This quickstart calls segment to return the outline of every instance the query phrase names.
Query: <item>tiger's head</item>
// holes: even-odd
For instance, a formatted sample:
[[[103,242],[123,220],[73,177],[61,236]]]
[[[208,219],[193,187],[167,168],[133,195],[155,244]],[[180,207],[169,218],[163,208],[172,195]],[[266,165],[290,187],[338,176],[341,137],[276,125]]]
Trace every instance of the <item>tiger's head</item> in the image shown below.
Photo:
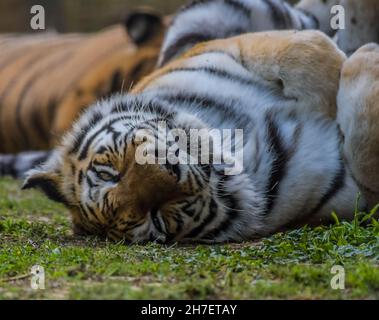
[[[154,139],[159,133],[158,123],[165,122],[169,128],[179,128],[186,130],[205,127],[203,123],[190,115],[178,114],[137,95],[123,97],[119,96],[100,102],[85,113],[46,163],[40,167],[29,172],[24,184],[24,189],[38,187],[50,198],[67,206],[71,211],[74,233],[80,235],[98,235],[115,241],[124,240],[130,243],[150,241],[166,242],[177,241],[228,241],[226,234],[231,232],[230,221],[242,212],[242,200],[247,192],[252,188],[244,175],[226,175],[222,165],[202,164],[160,163],[141,163],[137,156],[146,155],[146,150],[155,150],[149,155],[160,156]],[[149,133],[142,137],[141,132]],[[168,149],[173,145],[166,144]],[[175,154],[183,151],[175,150]],[[233,239],[239,238],[234,234]]]

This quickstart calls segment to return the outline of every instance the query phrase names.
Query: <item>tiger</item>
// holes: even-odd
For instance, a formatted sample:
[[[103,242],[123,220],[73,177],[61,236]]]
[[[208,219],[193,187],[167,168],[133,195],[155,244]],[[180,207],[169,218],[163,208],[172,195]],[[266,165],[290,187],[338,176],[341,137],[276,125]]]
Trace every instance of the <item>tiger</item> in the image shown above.
[[[92,35],[78,34],[55,34],[50,32],[34,35],[5,35],[0,38],[0,153],[15,153],[30,150],[50,150],[69,128],[85,107],[102,97],[109,96],[114,92],[127,91],[140,79],[154,69],[157,60],[166,22],[159,14],[146,9],[137,11],[129,15],[123,24],[111,26]]]
[[[323,10],[322,14],[314,15],[308,9],[313,7],[299,3],[300,8],[291,6],[288,2],[280,0],[195,0],[184,6],[179,10],[173,19],[170,26],[167,31],[162,46],[158,66],[162,66],[169,61],[183,53],[198,43],[215,39],[219,39],[226,38],[250,32],[256,32],[269,30],[292,29],[302,30],[303,29],[317,29],[321,27],[319,19],[325,14],[326,9]],[[321,8],[329,8],[329,5],[320,3]],[[326,32],[331,32],[323,27]]]
[[[162,66],[167,62],[183,53],[198,43],[208,40],[226,38],[244,33],[271,30],[292,29],[300,30],[309,29],[318,29],[331,37],[346,54],[350,55],[363,45],[370,42],[379,42],[379,4],[377,0],[302,0],[292,7],[288,2],[281,0],[198,0],[191,2],[178,11],[166,33],[162,46],[158,65]],[[339,29],[332,26],[333,10],[334,6],[343,6],[345,15],[343,22],[343,28]]]
[[[364,195],[371,207],[377,204],[379,195],[379,128],[378,124],[379,112],[379,45],[375,43],[370,43],[362,47],[353,54],[344,64],[341,73],[341,80],[337,100],[340,107],[337,117],[337,122],[339,125],[345,141],[343,147],[343,153],[350,170],[363,195]]]
[[[276,232],[308,224],[312,226],[330,222],[332,211],[341,219],[353,219],[355,209],[362,210],[368,205],[366,197],[356,198],[361,189],[354,168],[360,168],[360,158],[345,156],[351,151],[349,147],[360,128],[349,132],[341,118],[352,107],[357,111],[348,122],[359,116],[360,104],[353,100],[337,98],[339,93],[343,96],[350,87],[355,88],[354,95],[370,100],[371,88],[363,89],[359,77],[352,77],[346,55],[324,34],[318,31],[270,31],[241,35],[226,39],[213,40],[199,44],[145,78],[128,93],[99,101],[85,112],[45,164],[29,172],[24,182],[23,189],[39,188],[50,198],[64,204],[71,212],[74,233],[78,235],[93,235],[127,243],[144,243],[148,241],[163,243],[177,242],[216,243],[248,241],[271,235]],[[161,156],[159,144],[172,148],[172,144],[160,138],[161,121],[170,129],[178,129],[185,134],[191,134],[191,130],[241,129],[244,135],[233,141],[242,144],[243,158],[235,158],[235,165],[242,170],[235,174],[228,174],[230,153],[221,163],[205,162],[192,163],[168,162],[141,163],[137,156],[149,153],[156,160]],[[187,154],[193,146],[198,147],[198,158],[202,156],[202,145],[195,141],[194,145],[186,143],[172,151],[174,155]],[[364,67],[362,77],[378,79],[377,75]],[[221,149],[209,148],[210,158],[219,158]],[[360,138],[368,140],[371,133],[369,127]],[[341,70],[344,84],[339,87]],[[354,68],[360,70],[360,64],[354,64]],[[341,123],[332,118],[334,113]],[[150,133],[141,136],[141,131]]]
[[[229,37],[246,32],[275,29],[319,29],[332,37],[337,33],[332,29],[330,22],[332,6],[340,3],[341,0],[302,0],[293,7],[283,0],[202,0],[192,2],[180,9],[174,18],[166,18],[163,25],[170,25],[163,41],[162,31],[162,23],[156,15],[132,15],[133,19],[129,19],[127,25],[131,39],[139,46],[136,53],[112,51],[109,59],[103,58],[80,79],[78,84],[67,73],[76,75],[77,65],[73,65],[75,72],[70,68],[55,71],[59,76],[48,75],[44,72],[37,90],[28,90],[36,92],[30,100],[24,99],[20,117],[25,121],[17,121],[15,113],[10,112],[3,122],[5,142],[1,143],[2,139],[0,131],[0,152],[18,152],[30,150],[50,149],[58,143],[62,135],[68,130],[79,113],[96,99],[121,89],[125,90],[156,68],[158,46],[162,45],[157,66],[162,66],[174,59],[193,46],[202,41]],[[0,155],[0,175],[8,174],[22,178],[27,169],[48,158],[50,152],[23,152],[11,155]],[[360,37],[364,33],[372,32],[372,27],[360,33],[351,32],[352,36],[346,40],[342,35],[343,30],[339,30],[337,42],[342,48],[345,42],[359,44],[356,39],[371,40],[372,34]],[[361,9],[353,6],[346,0],[344,5],[348,5],[359,26],[367,19],[367,9],[363,14],[355,13]],[[56,90],[45,91],[46,84],[51,82],[50,78],[59,85]],[[155,40],[155,44],[142,47],[145,37],[149,37]],[[369,0],[364,0],[368,7],[374,8],[374,4]],[[158,30],[157,36],[151,36],[152,30]],[[5,38],[5,42],[19,43],[22,41],[13,41]],[[131,65],[124,62],[130,60],[134,61]],[[63,94],[57,97],[57,91]],[[83,54],[78,61],[83,61]],[[23,107],[30,102],[31,106]],[[122,74],[127,74],[125,80]]]

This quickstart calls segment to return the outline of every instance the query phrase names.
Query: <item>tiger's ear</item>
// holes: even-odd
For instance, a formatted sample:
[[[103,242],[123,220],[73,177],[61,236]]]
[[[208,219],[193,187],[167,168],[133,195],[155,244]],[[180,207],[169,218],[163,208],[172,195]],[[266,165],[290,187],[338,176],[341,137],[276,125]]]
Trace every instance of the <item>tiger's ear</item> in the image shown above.
[[[22,187],[23,190],[35,188],[39,189],[46,194],[47,197],[54,201],[69,205],[69,203],[65,197],[62,191],[62,177],[59,166],[60,166],[59,155],[55,152],[49,159],[46,163],[34,169],[28,171]]]
[[[135,44],[139,45],[143,45],[153,41],[158,37],[160,41],[163,36],[164,28],[164,23],[163,19],[161,15],[151,10],[144,9],[140,9],[132,13],[126,18],[125,22],[125,26],[129,36]]]

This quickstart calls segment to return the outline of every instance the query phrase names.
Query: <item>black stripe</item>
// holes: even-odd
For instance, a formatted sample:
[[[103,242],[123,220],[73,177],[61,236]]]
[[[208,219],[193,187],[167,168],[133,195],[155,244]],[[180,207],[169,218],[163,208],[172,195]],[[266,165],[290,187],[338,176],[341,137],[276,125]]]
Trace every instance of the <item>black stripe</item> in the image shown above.
[[[89,218],[88,213],[84,210],[83,205],[79,204],[79,207],[80,211],[84,217],[88,220],[89,220]]]
[[[50,137],[48,137],[46,128],[45,127],[42,118],[42,116],[39,111],[38,107],[33,106],[32,108],[31,117],[30,122],[31,120],[31,125],[33,126],[41,140],[44,141],[45,146],[49,146],[48,145],[50,141]]]
[[[292,6],[291,8],[287,3],[286,4],[283,0],[280,4],[282,8],[284,17],[286,24],[286,29],[293,29],[294,27],[294,22],[290,11],[292,10]]]
[[[168,95],[160,95],[159,98],[168,102],[175,105],[182,104],[192,104],[197,105],[204,109],[211,109],[216,112],[222,112],[222,116],[234,119],[239,120],[243,117],[248,116],[244,114],[239,114],[233,110],[230,105],[234,103],[227,104],[221,103],[209,97],[196,95],[185,94],[177,93],[179,94],[172,95],[166,94]]]
[[[250,19],[251,14],[251,10],[250,8],[246,6],[242,3],[238,1],[232,0],[224,0],[224,3],[229,6],[233,8],[233,9],[241,12],[246,18]]]
[[[83,180],[83,170],[80,170],[78,176],[78,185],[82,185],[81,184]]]
[[[100,221],[97,216],[94,210],[94,209],[87,205],[84,205],[84,208],[88,214],[88,211],[99,223]]]
[[[0,72],[1,72],[6,68],[17,62],[19,59],[20,58],[24,58],[25,56],[25,51],[23,50],[19,50],[18,48],[17,53],[17,54],[14,52],[14,54],[5,53],[9,56],[7,58],[1,61],[0,66]],[[24,65],[28,65],[31,61],[33,61],[41,56],[41,52],[34,52],[34,55],[31,56],[31,58],[27,59],[26,63],[24,63]],[[13,49],[12,49],[13,51],[17,51]]]
[[[231,226],[233,221],[239,217],[241,209],[240,205],[237,199],[233,195],[229,193],[225,185],[233,176],[229,176],[223,175],[218,183],[218,195],[221,200],[224,204],[226,211],[225,213],[226,217],[220,224],[218,227],[212,230],[203,236],[202,239],[209,240],[213,240],[220,234],[226,232]]]
[[[0,92],[0,102],[5,101],[6,97],[13,91],[11,90],[20,79],[22,80],[22,76],[21,78],[17,73],[14,78],[10,80],[4,88],[2,92]],[[21,68],[22,68],[31,64],[31,63],[35,64],[36,63],[35,59],[40,59],[48,55],[48,52],[43,53],[39,52],[35,52],[37,53],[33,55],[22,64]],[[1,113],[5,111],[6,109],[7,108],[4,108],[0,109],[0,120],[2,117]],[[3,136],[7,136],[4,133],[3,134]]]
[[[54,123],[55,117],[57,111],[56,108],[60,102],[56,97],[49,99],[47,106],[47,116],[49,123]]]
[[[25,70],[22,68],[29,67],[30,65],[34,65],[44,58],[49,55],[50,52],[42,52],[38,51],[28,59],[22,63],[20,67],[18,68],[21,70]],[[8,78],[7,80],[9,81],[0,94],[0,101],[4,101],[6,99],[7,95],[11,93],[11,91],[12,87],[19,81],[23,79],[20,76],[17,72],[10,82]],[[23,58],[24,53],[23,51],[22,56]],[[6,67],[9,65],[3,65]],[[2,71],[1,68],[0,71]]]
[[[192,201],[186,201],[186,203],[185,205],[181,207],[181,209],[187,216],[192,217],[195,215],[195,208],[192,207],[196,205],[196,204],[199,199],[199,196]]]
[[[208,41],[216,39],[221,39],[228,38],[233,36],[243,34],[249,31],[241,28],[237,28],[235,29],[224,30],[226,31],[222,35],[218,34],[214,34],[196,33],[194,32],[183,36],[179,38],[165,50],[163,52],[163,56],[162,60],[158,66],[162,66],[184,51],[188,51],[192,47],[199,43]]]
[[[283,5],[283,3],[281,3],[275,0],[265,0],[265,1],[271,12],[271,14],[272,20],[275,26],[275,29],[285,29],[290,26],[288,26],[288,14],[286,9]]]
[[[112,121],[105,124],[101,127],[88,139],[87,140],[82,149],[82,150],[79,155],[78,160],[82,160],[86,158],[87,157],[89,148],[91,144],[97,136],[106,130],[107,128],[115,123],[124,119],[123,117],[119,117],[117,118],[112,120]],[[81,145],[83,141],[80,141],[79,145],[81,146]],[[84,136],[83,138],[85,138],[85,133]]]
[[[228,57],[234,61],[236,63],[244,66],[247,71],[250,72],[242,63],[242,61],[238,60],[232,53],[224,51],[218,50],[209,50],[205,51],[202,51],[202,52],[191,55],[188,57],[194,58],[192,57],[197,57],[202,55],[211,54],[217,54],[224,55]]]
[[[52,55],[57,53],[62,50],[62,42],[58,41],[58,42],[54,41],[51,43],[44,42],[42,43],[29,43],[22,47],[18,47],[12,48],[4,54],[7,58],[0,61],[0,73],[6,68],[18,62],[20,58],[24,58],[25,56],[28,58],[27,61],[20,66],[20,71],[24,65],[28,66],[31,62],[35,63],[36,59],[41,60],[44,56],[48,55]],[[34,50],[35,48],[43,46],[45,50]],[[68,45],[74,44],[74,42],[67,42]],[[66,63],[71,60],[66,60],[61,63]],[[13,41],[13,38],[8,41]],[[62,67],[62,65],[59,66]]]
[[[216,218],[218,206],[212,196],[210,201],[209,208],[209,213],[207,217],[205,218],[201,224],[193,229],[183,237],[186,239],[192,239],[197,237],[206,227],[208,225]]]
[[[8,77],[8,82],[2,91],[0,91],[0,102],[5,102],[5,101],[7,98],[12,92],[13,87],[15,87],[18,82],[23,80],[19,73],[13,79],[11,78],[9,79]],[[36,63],[31,60],[30,62],[31,63]]]
[[[271,166],[271,170],[268,181],[268,184],[266,188],[265,196],[266,200],[267,198],[266,207],[263,214],[268,215],[272,209],[276,201],[276,198],[280,188],[280,184],[285,176],[286,175],[288,158],[289,157],[285,148],[282,143],[282,138],[280,135],[279,129],[275,122],[270,114],[266,114],[266,121],[268,140],[268,145],[271,149],[270,151],[272,155],[273,159]]]
[[[86,177],[86,179],[87,183],[90,188],[92,188],[97,185],[92,181],[92,180],[88,174]],[[89,195],[91,196],[90,193]],[[93,200],[92,198],[91,200]]]
[[[110,87],[107,94],[110,94],[121,91],[123,82],[124,82],[124,76],[122,70],[116,70],[112,73]],[[130,78],[133,79],[135,78]]]
[[[184,5],[180,8],[178,12],[179,12],[178,14],[179,16],[181,12],[182,13],[188,11],[196,7],[198,7],[202,5],[208,4],[212,2],[214,2],[217,0],[194,0],[190,2],[189,3]]]
[[[166,239],[168,240],[172,240],[175,236],[175,235],[180,233],[182,231],[183,227],[183,220],[180,214],[177,213],[173,215],[173,219],[175,220],[176,224],[175,233],[167,233],[167,235]],[[167,227],[166,225],[166,230],[170,230]]]
[[[13,177],[17,177],[17,172],[15,169],[14,165],[16,162],[16,156],[12,155],[0,155],[0,177],[8,175]]]
[[[28,164],[31,165],[28,167],[33,168],[37,166],[42,164],[48,160],[51,154],[51,151],[47,151],[42,153],[32,161]],[[22,159],[22,156],[21,157]]]
[[[148,101],[144,101],[144,97],[142,96],[129,103],[122,103],[118,104],[111,110],[111,114],[114,114],[126,112],[132,112],[134,111],[141,115],[142,112],[147,113],[155,114],[167,118],[166,120],[171,119],[175,113],[171,112],[161,105],[156,102]],[[129,117],[131,118],[137,116],[134,115]]]
[[[38,188],[42,190],[46,195],[49,198],[54,201],[62,203],[66,205],[66,206],[70,206],[70,204],[61,192],[56,184],[56,183],[51,180],[42,178],[32,178],[27,181],[27,183],[23,185],[22,189]]]
[[[190,173],[191,172],[187,171],[187,175],[186,176],[188,184],[189,190],[190,188],[190,193],[193,194],[194,194],[193,182],[191,178]]]
[[[12,155],[4,154],[6,155],[0,155],[0,176],[5,175],[9,175],[13,177],[18,178],[23,177],[26,171],[40,165],[47,160],[50,155],[50,152],[39,152],[39,151],[35,153],[39,155],[33,155],[33,153],[26,153],[26,155],[23,153]],[[22,170],[17,169],[17,165],[20,163],[24,163]]]
[[[313,25],[305,28],[303,29],[320,29],[320,23],[316,16],[315,16],[311,13],[304,10],[300,8],[295,8],[294,10],[298,12],[299,15],[301,15],[303,16],[299,19],[307,18],[313,21]]]
[[[25,84],[21,92],[18,97],[15,113],[16,113],[16,124],[20,133],[20,139],[14,139],[15,145],[19,145],[20,140],[22,139],[24,144],[22,145],[27,147],[30,145],[29,140],[29,135],[26,129],[24,128],[22,119],[23,115],[22,113],[22,109],[24,105],[23,103],[27,95],[38,81],[38,77],[40,78],[44,76],[47,72],[51,72],[52,68],[57,68],[60,66],[60,62],[65,61],[68,57],[72,55],[72,50],[67,52],[63,56],[59,55],[58,58],[60,59],[56,59],[56,57],[46,65],[44,65],[42,70],[39,68],[33,71],[31,75],[29,75],[29,80]]]
[[[358,186],[361,189],[367,192],[374,194],[378,193],[378,192],[372,189],[364,184],[359,180],[356,177],[353,173],[351,169],[347,164],[348,163],[344,162],[346,166],[346,168],[349,172],[350,175],[355,182]],[[365,210],[368,211],[369,209]],[[365,211],[364,209],[363,211]]]
[[[219,225],[219,226],[210,231],[203,236],[202,235],[201,239],[208,240],[215,240],[217,236],[218,236],[222,233],[225,233],[232,225],[232,221],[239,217],[240,210],[241,210],[237,201],[233,196],[228,196],[223,198],[226,200],[226,203],[233,203],[233,208],[228,207],[226,210],[226,217]]]
[[[82,150],[79,155],[78,160],[82,160],[86,158],[87,157],[89,148],[91,144],[98,135],[105,131],[108,133],[116,134],[112,129],[111,126],[117,122],[123,120],[128,120],[132,118],[129,116],[120,116],[105,124],[96,131],[92,136],[87,139],[86,143],[82,146]],[[132,131],[136,129],[143,129],[143,123],[141,123],[138,127],[134,127],[129,130],[129,132],[125,132],[126,137]],[[151,119],[146,121],[146,122],[151,121],[156,121],[161,120],[158,118],[154,118],[156,119]],[[166,120],[163,117],[162,120]],[[120,134],[119,132],[115,132],[118,134]]]
[[[242,3],[238,1],[234,0],[223,0],[222,2],[218,1],[219,4],[227,5],[233,8],[234,9],[239,11],[245,15],[245,16],[250,17],[251,9]],[[200,5],[204,5],[208,4],[212,2],[217,2],[214,0],[196,0],[184,5],[179,11],[179,15],[178,13],[179,19],[181,13],[188,11],[196,7],[199,7]]]
[[[342,159],[339,159],[339,167],[331,183],[329,188],[326,193],[322,196],[318,204],[310,212],[307,216],[311,216],[319,212],[326,203],[341,190],[345,183],[346,174],[346,170]]]
[[[166,75],[169,74],[183,72],[193,72],[198,73],[203,72],[216,77],[227,80],[237,82],[242,85],[252,86],[256,87],[261,88],[266,91],[266,88],[262,84],[257,81],[256,81],[251,78],[247,78],[237,74],[233,74],[227,71],[211,67],[197,67],[199,68],[192,67],[188,67],[186,68],[178,68],[171,70],[166,73]]]
[[[65,88],[60,97],[64,97],[70,92],[76,89],[79,82],[86,74],[88,74],[89,70],[92,70],[93,66],[98,64],[99,62],[106,61],[107,58],[115,54],[118,50],[122,50],[125,46],[125,42],[122,42],[113,47],[109,47],[107,51],[103,52],[101,55],[97,56],[96,55],[94,60],[88,60],[92,63],[86,64],[85,63],[85,68],[80,70],[75,73],[76,74],[75,78],[70,81],[69,85]],[[81,67],[83,64],[82,62]]]
[[[195,178],[196,182],[197,183],[199,188],[203,188],[204,186],[204,177],[201,172],[200,168],[197,166],[189,166],[190,171],[191,171]]]
[[[159,104],[150,102],[145,105],[141,102],[137,100],[138,101],[133,101],[134,105],[133,106],[135,109],[141,112],[148,112],[160,115],[162,115],[162,121],[168,121],[172,118],[173,114],[168,113],[167,110],[160,105]],[[105,124],[100,128],[90,137],[88,139],[81,151],[79,156],[79,160],[83,160],[87,155],[89,147],[95,138],[105,130],[109,129],[113,124],[121,120],[128,120],[137,116],[133,115],[131,116],[127,115],[122,115]],[[76,139],[74,146],[71,150],[70,154],[78,152],[90,129],[105,117],[99,113],[92,118],[90,122],[80,133]],[[121,104],[116,106],[112,109],[112,113],[119,113],[127,111],[133,111],[130,105],[126,104]],[[157,121],[161,119],[155,118],[147,121]],[[143,109],[139,110],[137,109],[143,105]]]
[[[191,47],[198,43],[199,43],[211,40],[215,38],[215,36],[210,34],[198,33],[193,32],[181,37],[178,39],[173,43],[165,50],[164,51],[162,61],[160,62],[160,66],[161,66],[165,65],[168,61],[172,60],[175,56],[182,52],[184,48]]]
[[[181,178],[181,171],[180,166],[179,164],[175,164],[167,163],[164,165],[169,172],[172,173],[176,176],[176,180],[179,182]],[[157,150],[156,151],[157,153]]]
[[[307,25],[303,17],[304,16],[299,16],[299,18],[301,25],[301,30],[303,30],[307,29]]]
[[[97,113],[92,114],[90,119],[87,124],[83,127],[81,131],[77,137],[75,137],[75,141],[73,146],[72,147],[69,152],[69,154],[77,153],[80,147],[81,143],[85,136],[91,128],[101,121],[105,117],[99,112],[95,112]]]
[[[232,194],[229,193],[225,187],[225,186],[231,178],[231,176],[226,175],[222,175],[219,180],[217,186],[217,193],[219,197],[223,202],[225,206],[232,210],[236,209],[238,207],[238,203],[237,201]]]

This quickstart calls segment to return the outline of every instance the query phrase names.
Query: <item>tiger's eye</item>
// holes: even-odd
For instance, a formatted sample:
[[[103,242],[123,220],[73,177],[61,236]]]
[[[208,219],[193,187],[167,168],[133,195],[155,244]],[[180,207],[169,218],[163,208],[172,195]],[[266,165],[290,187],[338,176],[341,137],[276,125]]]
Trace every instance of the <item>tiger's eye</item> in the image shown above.
[[[118,175],[115,176],[107,172],[103,171],[102,171],[98,173],[99,177],[104,181],[108,182],[112,181],[113,182],[118,182],[120,180],[120,176]]]

